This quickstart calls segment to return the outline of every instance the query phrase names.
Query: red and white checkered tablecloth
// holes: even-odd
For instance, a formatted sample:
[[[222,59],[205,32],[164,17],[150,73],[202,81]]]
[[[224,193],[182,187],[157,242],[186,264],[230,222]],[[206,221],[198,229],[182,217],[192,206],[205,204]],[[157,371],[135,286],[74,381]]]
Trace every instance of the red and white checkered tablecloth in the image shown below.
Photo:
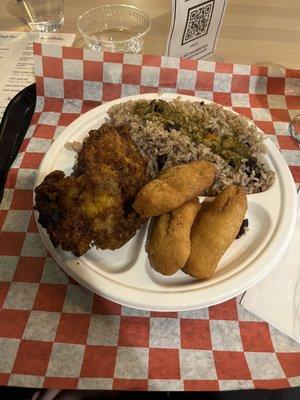
[[[288,124],[292,116],[300,113],[300,71],[244,65],[226,64],[155,56],[100,53],[80,49],[34,44],[37,90],[37,104],[34,116],[17,158],[10,171],[0,212],[0,385],[70,388],[169,390],[222,390],[244,388],[269,388],[300,386],[300,346],[242,308],[236,298],[216,306],[191,312],[167,313],[140,311],[115,304],[84,289],[66,275],[55,263],[46,250],[39,236],[32,211],[32,192],[35,176],[41,160],[55,138],[63,132],[64,128],[81,114],[102,102],[133,94],[152,92],[174,92],[199,96],[230,107],[252,119],[280,148],[291,170],[296,182],[300,184],[300,156],[299,147],[288,134]]]

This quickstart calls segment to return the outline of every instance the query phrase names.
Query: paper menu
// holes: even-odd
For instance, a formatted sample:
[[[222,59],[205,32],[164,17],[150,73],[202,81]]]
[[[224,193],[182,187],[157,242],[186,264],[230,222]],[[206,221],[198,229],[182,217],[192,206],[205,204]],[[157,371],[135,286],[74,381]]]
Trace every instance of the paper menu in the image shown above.
[[[0,31],[0,110],[0,121],[2,117],[6,107],[10,100],[19,92],[24,88],[34,82],[34,77],[33,66],[34,62],[32,46],[33,41],[56,43],[62,45],[71,46],[75,38],[75,34],[56,33],[18,32],[16,31]]]
[[[225,10],[227,0],[172,0],[172,5],[171,22],[169,30],[169,35],[167,43],[166,55],[170,56],[197,59],[205,58],[214,52],[215,47],[220,27]]]

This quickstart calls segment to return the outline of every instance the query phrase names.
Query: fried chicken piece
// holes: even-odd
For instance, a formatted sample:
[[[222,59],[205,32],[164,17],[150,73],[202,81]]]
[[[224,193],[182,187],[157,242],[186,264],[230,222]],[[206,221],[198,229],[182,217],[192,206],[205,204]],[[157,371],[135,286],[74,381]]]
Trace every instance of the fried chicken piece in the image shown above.
[[[122,215],[118,220],[117,220],[113,230],[108,237],[97,233],[96,230],[97,235],[94,241],[94,244],[97,248],[105,250],[106,249],[114,250],[119,248],[126,244],[136,233],[136,232],[141,226],[144,221],[133,209],[128,213],[124,213],[124,209]]]
[[[45,179],[35,190],[36,196],[34,209],[39,212],[39,222],[47,231],[54,246],[60,245],[64,250],[71,251],[77,256],[84,254],[94,241],[98,247],[112,249],[119,248],[130,239],[141,222],[138,217],[125,220],[124,215],[122,197],[116,172],[110,167],[104,164],[98,166],[97,170],[89,170],[83,175],[66,177],[62,171],[55,171],[49,174]]]
[[[36,204],[34,208],[39,212],[39,222],[47,231],[54,246],[60,245],[64,250],[71,251],[77,256],[84,254],[92,245],[102,249],[115,249],[119,248],[132,238],[143,221],[139,214],[132,209],[132,204],[137,192],[147,181],[146,162],[129,136],[128,128],[116,128],[110,124],[105,124],[97,130],[91,131],[78,154],[78,162],[72,175],[66,178],[62,171],[55,171],[48,175],[42,183],[35,189],[36,195]]]
[[[198,279],[206,279],[212,276],[221,258],[234,240],[239,230],[244,218],[247,207],[247,199],[244,190],[240,188],[232,185],[227,187],[220,193],[216,197],[212,202],[202,204],[202,207],[197,216],[191,231],[191,252],[183,271],[188,274]]]
[[[197,198],[195,198],[176,209],[168,213],[163,214],[156,219],[149,241],[146,248],[151,266],[157,271],[164,275],[172,275],[184,266],[190,254],[191,243],[190,240],[190,232],[195,218],[200,208],[200,204]]]
[[[39,212],[38,222],[46,229],[53,244],[56,248],[60,243],[62,248],[68,251],[72,251],[77,254],[81,254],[88,250],[92,238],[86,226],[82,210],[75,205],[72,205],[72,193],[74,190],[74,178],[65,178],[64,171],[52,171],[35,190],[35,204],[34,209]]]
[[[175,209],[179,207],[186,202],[199,195],[211,185],[214,179],[215,169],[212,163],[204,161],[195,161],[171,167],[161,172],[156,179],[151,181],[140,190],[132,207],[143,217],[157,216]]]
[[[80,256],[90,248],[90,243],[94,240],[95,232],[103,236],[104,240],[113,232],[115,226],[122,214],[122,200],[117,177],[113,170],[108,167],[104,166],[96,171],[88,171],[87,173],[77,177],[70,176],[66,177],[62,171],[55,171],[49,174],[41,184],[35,189],[36,197],[36,203],[34,208],[39,212],[39,222],[47,231],[54,246],[61,245],[64,250],[71,251],[77,256]]]
[[[147,183],[147,176],[146,172],[147,164],[145,160],[132,140],[127,126],[116,127],[108,123],[103,125],[97,130],[93,130],[89,132],[88,137],[84,140],[83,145],[78,154],[78,162],[74,174],[79,175],[83,173],[88,169],[97,169],[99,165],[106,164],[112,167],[116,172],[118,177],[122,195],[124,202],[133,201],[139,189]]]

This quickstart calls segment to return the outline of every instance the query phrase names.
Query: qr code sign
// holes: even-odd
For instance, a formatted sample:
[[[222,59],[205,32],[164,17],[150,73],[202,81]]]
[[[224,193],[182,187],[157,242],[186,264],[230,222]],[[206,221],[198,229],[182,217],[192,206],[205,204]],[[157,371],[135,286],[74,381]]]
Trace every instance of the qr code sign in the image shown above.
[[[214,5],[214,0],[212,0],[190,8],[189,7],[188,11],[186,24],[181,44],[183,45],[189,42],[207,34],[211,19],[213,11]]]

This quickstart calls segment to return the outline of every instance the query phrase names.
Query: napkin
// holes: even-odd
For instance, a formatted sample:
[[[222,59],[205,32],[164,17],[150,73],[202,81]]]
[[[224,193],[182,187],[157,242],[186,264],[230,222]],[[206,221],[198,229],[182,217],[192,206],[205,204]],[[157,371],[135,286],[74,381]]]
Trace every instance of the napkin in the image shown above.
[[[286,252],[272,272],[255,286],[247,291],[241,301],[242,306],[280,331],[300,343],[300,192],[298,192],[298,205],[296,226],[295,231],[290,244]]]

